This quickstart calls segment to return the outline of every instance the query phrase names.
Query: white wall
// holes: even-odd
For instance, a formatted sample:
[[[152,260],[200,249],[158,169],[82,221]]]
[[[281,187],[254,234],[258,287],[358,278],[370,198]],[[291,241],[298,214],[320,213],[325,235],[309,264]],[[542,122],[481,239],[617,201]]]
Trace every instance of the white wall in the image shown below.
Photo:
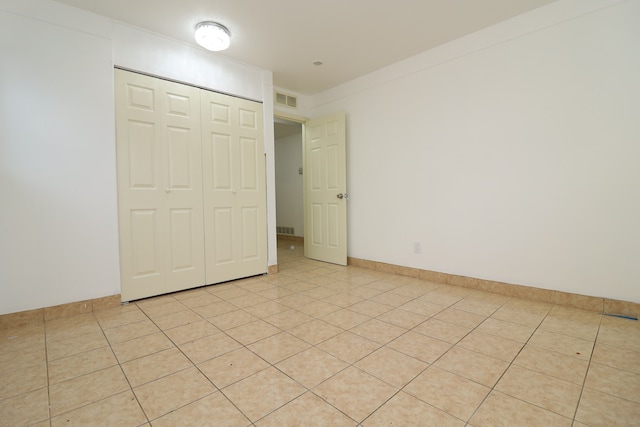
[[[271,72],[229,61],[191,46],[118,24],[97,16],[47,0],[4,0],[0,6],[0,113],[3,121],[0,130],[0,187],[3,195],[0,213],[0,314],[25,310],[118,294],[120,290],[118,242],[113,87],[113,65],[117,65],[265,102],[265,145],[267,167],[269,227],[269,264],[276,264],[272,77]]]
[[[640,113],[640,50],[640,1],[561,1],[474,34],[313,97],[313,117],[344,109],[347,113],[349,218],[349,256],[454,274],[577,293],[640,302]],[[413,254],[413,241],[422,243],[422,254]]]
[[[304,216],[303,193],[303,176],[298,171],[303,165],[302,161],[303,157],[302,148],[302,132],[275,140],[276,186],[277,225],[294,227],[296,236],[304,236]]]

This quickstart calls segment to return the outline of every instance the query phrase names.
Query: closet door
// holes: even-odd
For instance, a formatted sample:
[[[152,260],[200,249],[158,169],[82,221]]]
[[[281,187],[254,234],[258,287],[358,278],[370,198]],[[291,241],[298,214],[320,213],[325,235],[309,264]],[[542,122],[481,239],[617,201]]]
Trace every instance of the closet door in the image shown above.
[[[211,92],[203,91],[201,95],[202,105],[202,149],[203,157],[206,277],[206,284],[217,283],[267,272],[266,207],[266,192],[265,161],[263,141],[262,104]]]
[[[117,153],[120,242],[121,290],[122,300],[127,301],[203,285],[205,280],[202,189],[200,106],[200,90],[195,88],[121,70],[115,70]]]

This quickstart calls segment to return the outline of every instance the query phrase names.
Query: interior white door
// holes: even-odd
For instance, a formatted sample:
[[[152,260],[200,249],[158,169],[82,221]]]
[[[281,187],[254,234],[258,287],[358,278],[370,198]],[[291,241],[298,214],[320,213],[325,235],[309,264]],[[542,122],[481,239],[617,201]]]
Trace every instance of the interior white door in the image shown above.
[[[266,273],[267,266],[266,182],[263,137],[263,125],[262,104],[217,93],[202,91],[202,138],[204,193],[204,210],[206,273],[206,283],[211,284]]]
[[[346,146],[345,113],[338,113],[330,116],[310,120],[305,123],[304,156],[305,208],[305,257],[341,265],[347,265],[347,206],[346,183]]]
[[[203,285],[205,276],[201,154],[200,105],[199,89],[121,70],[115,70],[116,125],[121,274],[121,295],[123,302]]]

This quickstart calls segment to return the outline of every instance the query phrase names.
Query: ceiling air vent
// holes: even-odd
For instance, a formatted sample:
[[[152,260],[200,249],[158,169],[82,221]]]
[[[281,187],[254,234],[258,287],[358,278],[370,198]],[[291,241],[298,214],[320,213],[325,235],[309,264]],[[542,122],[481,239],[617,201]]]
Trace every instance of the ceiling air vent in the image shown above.
[[[295,108],[297,107],[297,99],[296,97],[284,94],[285,93],[276,92],[275,100],[277,105],[286,106],[286,107]]]

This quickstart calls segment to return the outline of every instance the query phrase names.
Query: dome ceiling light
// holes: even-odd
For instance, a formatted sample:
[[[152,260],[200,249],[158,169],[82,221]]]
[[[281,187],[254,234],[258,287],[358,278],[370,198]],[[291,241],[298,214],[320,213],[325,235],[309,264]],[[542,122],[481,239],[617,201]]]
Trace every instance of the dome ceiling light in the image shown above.
[[[197,24],[195,28],[195,39],[198,44],[208,50],[213,51],[219,51],[227,49],[230,45],[230,41],[231,35],[229,29],[223,25],[219,23],[211,21],[205,21]]]

